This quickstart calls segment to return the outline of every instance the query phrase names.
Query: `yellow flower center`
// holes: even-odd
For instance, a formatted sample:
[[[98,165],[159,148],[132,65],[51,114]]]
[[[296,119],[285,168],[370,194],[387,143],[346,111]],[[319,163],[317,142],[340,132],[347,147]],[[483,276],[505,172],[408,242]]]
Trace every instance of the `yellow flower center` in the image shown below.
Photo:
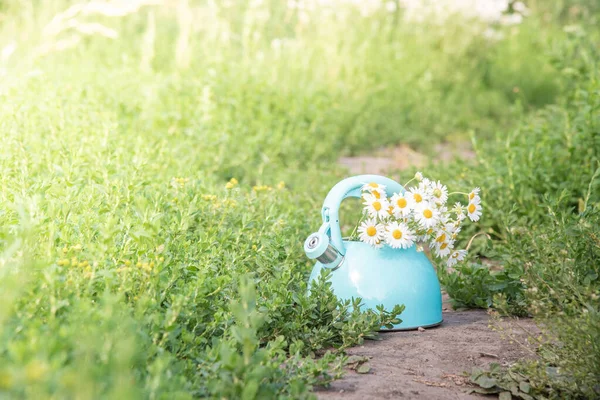
[[[393,206],[390,205],[388,208],[388,213],[391,215],[393,215]]]
[[[475,212],[476,211],[476,207],[474,203],[471,203],[468,207],[469,214],[470,212],[471,214]]]
[[[448,244],[449,243],[445,242],[441,244],[440,247],[441,250],[445,249],[448,245]]]
[[[374,202],[373,203],[373,207],[376,211],[380,211],[382,207],[380,202],[376,201]]]
[[[374,193],[373,191],[373,194],[375,198],[380,199],[380,196],[379,192],[375,191]]]
[[[427,209],[426,208],[423,212],[423,214],[425,217],[426,218],[432,218],[433,214],[431,210]]]
[[[443,233],[437,238],[436,237],[436,241],[441,243],[445,241],[446,237],[446,235],[447,234]]]
[[[415,193],[413,196],[414,200],[418,203],[422,202],[422,197],[419,193]]]
[[[469,195],[469,200],[470,200],[474,199],[475,195],[474,191],[473,193],[472,191]]]
[[[404,198],[400,198],[397,200],[397,204],[399,208],[405,208],[407,205],[407,200]]]
[[[442,191],[438,188],[436,188],[433,192],[433,193],[435,197],[440,198],[442,195]]]
[[[376,235],[377,231],[375,227],[371,226],[370,225],[367,229],[367,235],[372,237]]]
[[[376,183],[372,182],[368,184],[370,185],[369,186],[373,188],[378,188],[379,185]]]
[[[401,239],[402,237],[402,232],[399,230],[397,229],[392,232],[392,237],[393,235],[394,239]]]
[[[458,258],[459,254],[460,253],[456,252],[451,256],[454,258]]]

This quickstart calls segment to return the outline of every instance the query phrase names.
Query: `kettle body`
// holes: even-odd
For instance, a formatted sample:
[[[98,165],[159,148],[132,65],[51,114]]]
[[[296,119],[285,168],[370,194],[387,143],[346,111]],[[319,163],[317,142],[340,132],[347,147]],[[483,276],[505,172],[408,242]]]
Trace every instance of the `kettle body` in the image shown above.
[[[442,302],[440,284],[432,264],[424,252],[418,252],[415,245],[407,249],[395,249],[385,245],[378,249],[363,242],[342,240],[339,225],[338,210],[342,200],[348,197],[360,197],[361,189],[363,185],[373,182],[386,186],[388,197],[395,193],[404,192],[404,188],[392,180],[378,175],[360,175],[343,180],[332,189],[326,199],[322,210],[323,224],[320,230],[307,238],[304,249],[308,257],[317,260],[309,279],[309,284],[318,279],[323,268],[333,269],[329,279],[334,294],[341,299],[361,298],[365,308],[374,308],[381,304],[387,310],[391,310],[396,305],[404,305],[405,309],[399,317],[402,321],[390,330],[406,330],[439,325],[442,321]]]

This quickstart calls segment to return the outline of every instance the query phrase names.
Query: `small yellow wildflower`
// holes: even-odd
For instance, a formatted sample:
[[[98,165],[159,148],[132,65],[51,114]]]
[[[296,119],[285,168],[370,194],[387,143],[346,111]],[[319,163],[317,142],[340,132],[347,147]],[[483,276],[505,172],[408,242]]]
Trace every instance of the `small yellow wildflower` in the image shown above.
[[[37,360],[33,360],[26,366],[25,371],[25,376],[28,382],[36,382],[41,380],[46,374],[48,370],[47,364],[41,361]]]
[[[231,178],[227,184],[225,185],[226,189],[231,189],[238,185],[238,180],[235,178]]]
[[[273,188],[267,185],[257,185],[253,187],[253,190],[257,192],[269,191]]]
[[[234,208],[236,208],[238,202],[232,199],[228,199],[224,201],[224,205],[227,207]]]
[[[60,381],[61,385],[68,388],[74,387],[78,384],[79,380],[77,375],[75,373],[67,372],[61,376]]]
[[[189,183],[189,178],[177,177],[179,178],[173,178],[171,183],[175,188],[179,187],[183,188],[188,181]]]
[[[277,187],[280,191],[281,190],[285,188],[285,183],[284,181],[280,181],[277,185]]]
[[[11,375],[8,371],[0,371],[0,389],[8,389],[12,387],[13,383],[13,379]]]
[[[203,195],[201,196],[203,200],[214,202],[217,200],[217,196],[213,195]]]

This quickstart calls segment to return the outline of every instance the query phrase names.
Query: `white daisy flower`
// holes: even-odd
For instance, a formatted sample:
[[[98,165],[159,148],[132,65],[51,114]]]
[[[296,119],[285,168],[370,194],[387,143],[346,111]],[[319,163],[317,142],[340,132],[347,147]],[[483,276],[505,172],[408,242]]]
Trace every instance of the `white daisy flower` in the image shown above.
[[[389,207],[390,205],[386,198],[378,198],[375,196],[367,196],[364,203],[366,212],[370,218],[380,218],[384,219],[389,217]]]
[[[374,182],[364,184],[361,189],[362,191],[366,191],[372,194],[376,193],[381,197],[386,197],[386,186],[384,185],[378,184]]]
[[[429,204],[430,203],[425,202],[420,206],[415,209],[415,217],[418,223],[423,227],[427,229],[432,228],[438,223],[440,214],[438,210],[434,207]]]
[[[406,249],[411,247],[414,243],[415,237],[414,233],[410,231],[409,227],[404,223],[392,222],[386,226],[386,233],[385,238],[388,245],[393,248],[402,248]]]
[[[452,207],[452,212],[453,212],[458,216],[465,213],[465,208],[460,202],[456,202],[454,205],[453,209]]]
[[[472,190],[468,195],[469,202],[475,202],[479,203],[480,201],[480,195],[479,197],[480,188],[478,187]]]
[[[359,237],[361,241],[368,244],[372,246],[380,246],[385,234],[385,228],[383,224],[379,224],[375,219],[368,219],[362,222],[358,229]]]
[[[450,235],[451,239],[456,239],[461,230],[462,229],[458,226],[453,225],[453,230],[452,230],[448,232]]]
[[[424,178],[421,172],[416,172],[414,178],[415,179],[419,182],[421,182]]]
[[[457,222],[453,221],[448,221],[447,223],[443,225],[442,229],[448,234],[451,236],[452,235],[458,230],[459,231],[460,230],[459,225]]]
[[[444,229],[438,229],[435,234],[435,239],[432,240],[431,245],[433,246],[444,242],[450,238],[451,238],[451,234]]]
[[[451,253],[454,246],[454,241],[449,239],[441,243],[436,243],[434,250],[435,254],[440,258],[448,256]]]
[[[448,190],[446,186],[444,185],[439,181],[436,182],[432,182],[432,196],[433,200],[437,203],[445,204],[448,199]]]
[[[447,225],[450,221],[450,215],[446,207],[440,207],[435,203],[430,203],[430,205],[434,207],[438,210],[439,214],[438,225],[442,227]]]
[[[479,196],[475,196],[472,200],[469,201],[469,203],[481,204],[481,198]]]
[[[450,256],[447,261],[447,267],[451,267],[455,265],[459,262],[465,259],[467,252],[466,250],[458,250],[453,252]]]
[[[422,242],[426,242],[430,237],[430,236],[433,232],[433,230],[432,229],[426,230],[422,229],[419,224],[418,226],[417,224],[417,229],[415,233],[416,235],[416,241],[422,243]]]
[[[468,216],[471,221],[478,221],[480,218],[482,214],[482,208],[480,203],[470,202],[468,206],[467,205],[467,210]]]
[[[414,188],[414,187],[405,192],[405,196],[409,202],[411,208],[415,209],[421,206],[429,200],[429,198],[425,190],[421,188]]]
[[[362,197],[365,199],[369,198],[370,197],[374,197],[377,199],[385,198],[386,196],[379,191],[377,190],[375,190],[371,192],[369,191],[363,191]]]
[[[423,178],[422,181],[420,181],[418,185],[419,189],[423,190],[425,193],[431,195],[432,187],[432,183],[433,183],[430,179],[426,178]]]
[[[393,213],[396,218],[398,218],[401,216],[405,217],[409,215],[412,209],[410,205],[410,201],[406,196],[406,194],[394,194],[391,198],[391,205],[393,208]]]

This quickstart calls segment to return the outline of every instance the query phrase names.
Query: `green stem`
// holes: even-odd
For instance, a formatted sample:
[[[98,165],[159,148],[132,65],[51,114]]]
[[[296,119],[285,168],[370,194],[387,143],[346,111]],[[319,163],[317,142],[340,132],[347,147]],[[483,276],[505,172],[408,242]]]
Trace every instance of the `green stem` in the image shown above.
[[[351,241],[353,239],[354,239],[356,233],[359,225],[362,220],[363,216],[363,214],[361,214],[361,215],[356,223],[356,224],[350,236]]]
[[[408,184],[415,180],[414,176],[413,178],[406,182],[403,186],[405,189],[408,185]]]
[[[487,240],[491,240],[491,239],[490,235],[485,232],[480,232],[472,236],[468,243],[466,247],[467,252],[468,251],[473,241],[477,236],[484,235],[489,239]]]

